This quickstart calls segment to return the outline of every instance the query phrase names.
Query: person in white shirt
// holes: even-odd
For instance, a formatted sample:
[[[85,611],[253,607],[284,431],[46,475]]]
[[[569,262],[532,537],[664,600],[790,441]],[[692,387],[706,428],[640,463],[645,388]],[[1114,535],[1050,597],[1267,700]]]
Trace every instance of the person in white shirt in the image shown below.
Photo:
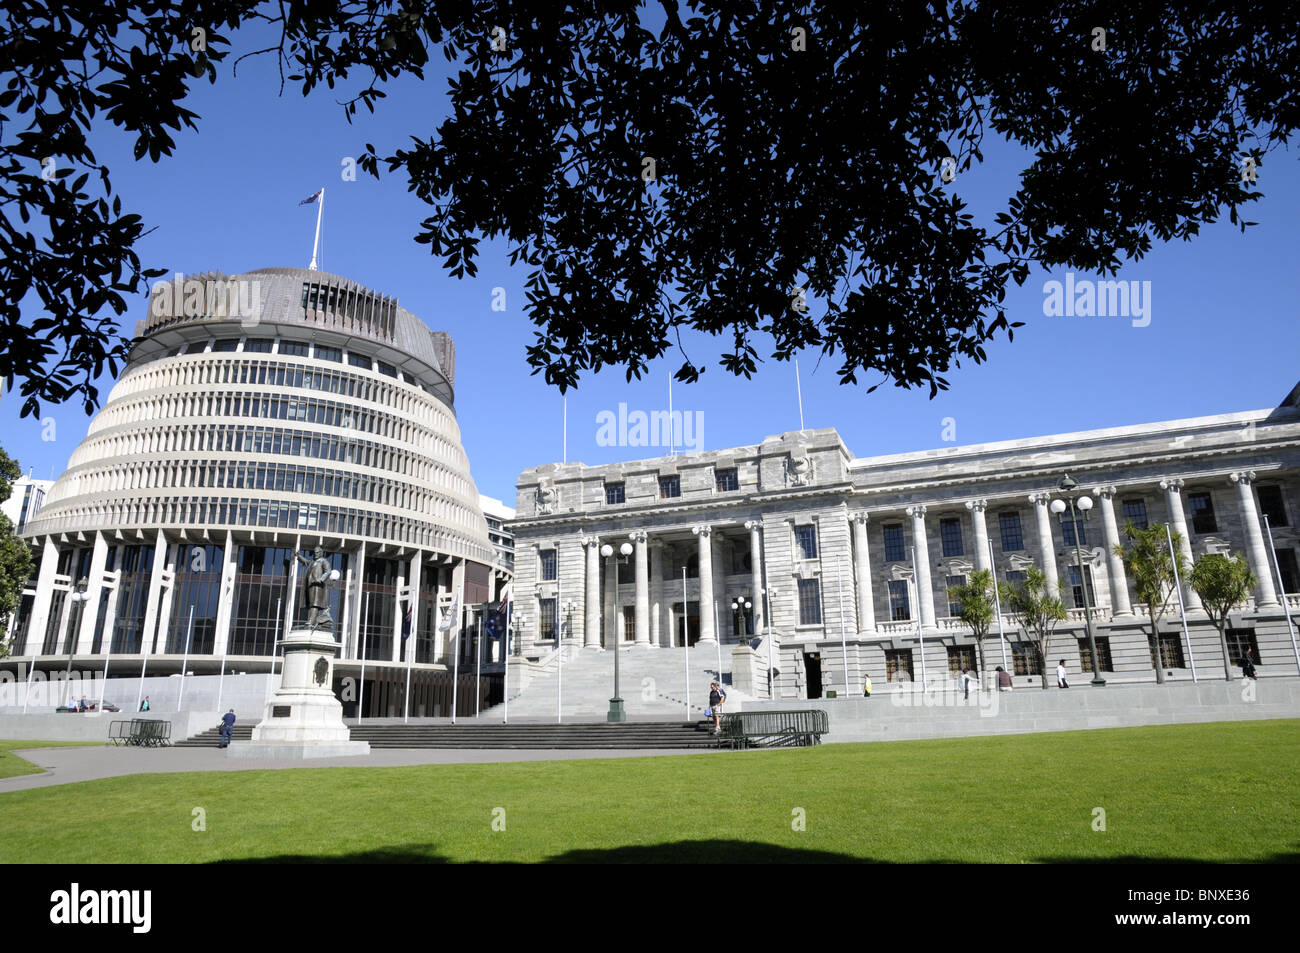
[[[1061,659],[1057,665],[1056,673],[1058,684],[1058,688],[1068,688],[1067,675],[1065,664],[1065,660]]]

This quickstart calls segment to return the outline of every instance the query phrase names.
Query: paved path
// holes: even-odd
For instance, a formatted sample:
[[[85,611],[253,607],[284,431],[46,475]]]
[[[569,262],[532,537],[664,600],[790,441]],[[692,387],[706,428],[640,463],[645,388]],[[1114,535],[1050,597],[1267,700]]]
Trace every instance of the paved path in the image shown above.
[[[466,764],[616,758],[710,753],[715,749],[656,749],[640,750],[574,749],[515,750],[487,749],[374,749],[366,756],[319,759],[229,759],[217,748],[171,748],[149,749],[122,747],[74,747],[19,749],[11,752],[45,769],[45,773],[0,779],[0,793],[128,775],[201,771],[234,771],[300,768],[383,767],[434,764]]]

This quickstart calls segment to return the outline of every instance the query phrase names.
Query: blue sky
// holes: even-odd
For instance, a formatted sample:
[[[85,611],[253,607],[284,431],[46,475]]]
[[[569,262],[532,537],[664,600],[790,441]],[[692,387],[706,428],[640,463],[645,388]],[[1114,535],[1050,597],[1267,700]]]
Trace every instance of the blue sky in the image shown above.
[[[226,63],[216,86],[201,85],[186,104],[200,114],[199,131],[179,134],[177,154],[157,164],[131,161],[128,139],[106,127],[93,138],[100,160],[108,162],[124,205],[158,227],[136,247],[146,265],[184,272],[218,269],[230,274],[262,267],[308,265],[317,209],[296,204],[323,186],[327,187],[320,267],[391,295],[434,328],[452,332],[457,345],[457,407],[463,439],[480,492],[513,502],[515,481],[522,469],[562,458],[562,398],[525,364],[533,328],[523,312],[525,268],[509,266],[504,244],[483,243],[476,279],[452,279],[413,237],[427,209],[397,177],[342,179],[343,162],[373,141],[382,156],[433,130],[445,108],[445,80],[400,83],[375,113],[348,125],[333,91],[277,95],[278,73],[269,55],[244,61],[233,81]],[[1157,246],[1145,260],[1127,264],[1118,278],[1151,283],[1150,323],[1138,328],[1128,317],[1046,317],[1044,282],[1065,275],[1038,270],[1008,294],[1009,316],[1026,323],[1009,345],[1003,337],[988,347],[989,361],[950,372],[951,389],[932,400],[926,391],[839,386],[834,361],[809,352],[800,359],[805,426],[834,427],[859,457],[966,444],[1275,406],[1300,379],[1300,335],[1296,334],[1300,289],[1300,188],[1291,154],[1277,151],[1260,170],[1261,201],[1246,216],[1260,224],[1243,235],[1227,221],[1205,228],[1193,242]],[[767,360],[752,381],[730,377],[715,361],[723,341],[686,337],[688,356],[709,368],[696,385],[673,384],[674,408],[703,414],[702,449],[747,445],[800,426],[793,365]],[[642,380],[628,383],[621,367],[588,376],[568,399],[568,458],[591,464],[660,456],[661,448],[597,445],[597,415],[603,411],[667,409],[669,374],[683,359],[673,351]],[[20,419],[17,392],[0,399],[4,449],[41,478],[60,474],[90,422],[77,405],[43,406],[42,420]],[[984,165],[953,182],[980,217],[1001,206],[1024,162],[1022,152],[989,142]],[[492,310],[493,288],[505,288],[507,310]],[[142,296],[123,328],[130,332],[146,307]],[[238,52],[256,47],[236,38]]]

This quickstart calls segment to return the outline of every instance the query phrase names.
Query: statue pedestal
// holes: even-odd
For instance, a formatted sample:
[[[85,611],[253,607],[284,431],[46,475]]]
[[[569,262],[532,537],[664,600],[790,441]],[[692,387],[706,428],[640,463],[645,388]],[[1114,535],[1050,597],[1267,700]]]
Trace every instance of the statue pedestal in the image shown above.
[[[295,628],[283,642],[284,668],[280,686],[266,708],[264,718],[253,730],[251,743],[233,743],[226,749],[228,758],[317,758],[367,755],[370,750],[368,742],[350,740],[350,730],[343,724],[341,704],[332,691],[332,668],[338,643],[330,630]]]

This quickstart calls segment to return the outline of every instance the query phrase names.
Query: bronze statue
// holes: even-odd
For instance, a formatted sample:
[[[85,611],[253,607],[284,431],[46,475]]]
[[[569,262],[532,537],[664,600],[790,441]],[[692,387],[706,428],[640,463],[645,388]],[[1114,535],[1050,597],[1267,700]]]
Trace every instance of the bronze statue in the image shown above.
[[[308,609],[308,625],[309,629],[332,628],[334,622],[329,609],[327,589],[332,569],[324,554],[323,548],[318,545],[314,550],[314,559],[310,559],[300,554],[296,554],[296,558],[309,567],[304,578],[304,602]]]

